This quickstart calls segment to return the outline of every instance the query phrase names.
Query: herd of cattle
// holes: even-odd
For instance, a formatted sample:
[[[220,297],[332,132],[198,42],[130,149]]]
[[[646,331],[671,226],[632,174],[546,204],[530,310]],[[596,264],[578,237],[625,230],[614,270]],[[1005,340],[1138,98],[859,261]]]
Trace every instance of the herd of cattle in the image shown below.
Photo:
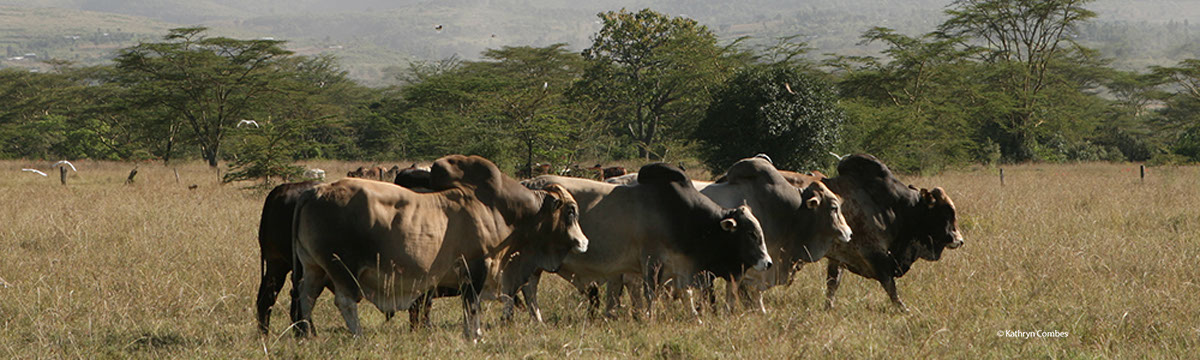
[[[504,318],[511,318],[519,291],[533,319],[542,321],[536,293],[542,272],[553,272],[570,282],[589,300],[592,313],[601,309],[600,290],[605,289],[605,315],[618,312],[623,291],[628,288],[635,317],[647,316],[660,290],[683,299],[698,318],[696,298],[713,303],[713,280],[726,279],[729,307],[746,300],[746,307],[765,312],[761,294],[771,287],[788,284],[801,265],[828,258],[827,305],[832,308],[842,269],[879,281],[897,308],[906,309],[896,290],[895,279],[904,275],[917,259],[939,260],[943,249],[961,247],[963,240],[957,228],[954,204],[942,188],[922,189],[901,183],[882,162],[869,155],[850,155],[839,160],[837,177],[777,170],[765,156],[739,160],[714,182],[690,180],[680,169],[664,163],[648,164],[635,173],[600,181],[545,174],[520,182],[503,174],[492,162],[477,156],[448,155],[434,162],[430,168],[395,169],[393,183],[349,177],[330,183],[312,181],[279,185],[266,198],[259,233],[263,270],[257,301],[259,331],[268,332],[271,308],[290,272],[293,285],[290,315],[299,336],[313,332],[311,313],[316,298],[328,287],[351,333],[361,334],[356,305],[365,297],[389,318],[398,310],[409,310],[411,326],[427,325],[433,297],[461,296],[464,306],[464,336],[480,337],[479,300],[496,298],[504,303]]]

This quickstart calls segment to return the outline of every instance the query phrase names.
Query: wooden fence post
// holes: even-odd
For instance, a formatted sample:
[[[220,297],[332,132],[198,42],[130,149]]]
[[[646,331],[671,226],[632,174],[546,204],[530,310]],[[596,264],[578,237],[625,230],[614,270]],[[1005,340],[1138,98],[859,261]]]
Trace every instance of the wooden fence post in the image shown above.
[[[1140,179],[1143,183],[1144,182],[1145,176],[1145,166],[1144,164],[1139,166]]]
[[[1000,182],[1001,186],[1004,186],[1005,184],[1004,173],[1004,169],[1002,168],[999,169]]]
[[[59,167],[60,171],[60,178],[61,184],[65,186],[67,183],[67,167],[65,166],[61,166]]]

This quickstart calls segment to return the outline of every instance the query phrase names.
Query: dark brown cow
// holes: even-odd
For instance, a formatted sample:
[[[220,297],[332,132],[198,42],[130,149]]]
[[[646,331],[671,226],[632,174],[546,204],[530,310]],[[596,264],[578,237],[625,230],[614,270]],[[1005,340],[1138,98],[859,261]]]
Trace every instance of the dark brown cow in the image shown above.
[[[549,187],[543,192],[531,191],[499,172],[495,165],[483,158],[453,155],[437,160],[432,171],[432,186],[446,190],[433,193],[419,193],[387,183],[350,179],[316,187],[304,193],[296,207],[294,239],[294,251],[303,271],[303,279],[294,279],[299,285],[298,333],[304,335],[310,331],[312,305],[327,282],[334,284],[335,301],[352,333],[361,334],[357,313],[357,302],[364,297],[384,311],[410,308],[418,298],[437,288],[458,286],[464,297],[464,334],[469,338],[479,337],[478,300],[480,294],[512,293],[537,270],[556,269],[568,251],[586,252],[588,242],[577,222],[578,207],[570,193],[560,187]]]
[[[422,188],[427,191],[432,190],[430,169],[417,167],[415,163],[408,168],[399,170],[394,177],[394,184],[420,192]]]
[[[838,163],[838,177],[824,179],[820,177],[788,172],[782,174],[797,188],[820,180],[843,199],[843,212],[853,232],[852,240],[847,244],[836,244],[827,255],[827,306],[832,308],[836,291],[840,283],[841,269],[845,268],[856,274],[879,281],[893,303],[904,312],[907,308],[897,293],[895,279],[903,276],[918,258],[937,262],[945,248],[956,249],[964,243],[957,226],[955,205],[942,188],[936,187],[930,190],[907,186],[900,182],[884,164],[871,155],[852,155],[844,158]]]
[[[607,285],[607,314],[612,315],[627,284],[634,292],[631,297],[638,314],[646,313],[655,297],[654,292],[659,285],[670,283],[672,287],[686,292],[690,304],[692,300],[692,289],[704,281],[703,274],[708,273],[728,280],[740,278],[746,269],[766,270],[773,264],[764,243],[762,228],[748,206],[724,208],[698,192],[683,172],[674,166],[659,163],[643,166],[640,171],[639,182],[621,186],[586,179],[555,176],[542,176],[527,182],[527,186],[539,188],[553,184],[563,186],[576,196],[581,210],[580,224],[592,243],[588,253],[569,255],[556,273],[569,281],[591,301],[593,311],[599,307],[599,286]],[[523,289],[528,307],[536,307],[537,276]]]
[[[321,183],[316,180],[295,183],[283,184],[276,187],[269,193],[264,203],[259,230],[261,277],[256,303],[259,330],[265,334],[269,331],[270,314],[279,292],[286,281],[288,275],[293,269],[292,236],[292,219],[296,204],[301,194]]]

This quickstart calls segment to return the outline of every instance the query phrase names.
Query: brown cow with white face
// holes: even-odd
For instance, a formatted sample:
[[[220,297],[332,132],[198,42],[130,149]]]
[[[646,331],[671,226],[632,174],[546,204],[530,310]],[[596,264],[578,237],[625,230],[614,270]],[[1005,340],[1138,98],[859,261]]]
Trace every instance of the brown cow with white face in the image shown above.
[[[840,210],[841,199],[820,182],[814,182],[802,188],[795,187],[788,183],[765,157],[760,156],[741,160],[732,165],[716,183],[693,181],[700,192],[722,206],[733,206],[744,203],[753,207],[761,224],[771,257],[782,265],[767,271],[748,271],[746,275],[738,284],[738,290],[749,298],[751,305],[761,312],[766,312],[762,299],[762,292],[771,287],[789,284],[792,276],[802,264],[818,261],[834,246],[847,243],[850,239],[852,232]],[[734,299],[732,290],[728,299]]]
[[[432,173],[434,186],[448,190],[421,194],[389,183],[352,179],[317,186],[302,197],[296,209],[294,251],[303,270],[299,285],[298,332],[303,335],[309,332],[313,302],[328,282],[333,284],[335,300],[351,332],[361,334],[357,313],[357,302],[364,297],[384,312],[410,308],[417,298],[440,287],[458,285],[464,300],[464,335],[473,339],[479,337],[478,300],[481,293],[511,292],[537,270],[556,268],[567,252],[585,252],[589,243],[576,222],[578,207],[570,193],[557,186],[532,192],[501,173],[490,161],[476,156],[451,155],[435,161]]]

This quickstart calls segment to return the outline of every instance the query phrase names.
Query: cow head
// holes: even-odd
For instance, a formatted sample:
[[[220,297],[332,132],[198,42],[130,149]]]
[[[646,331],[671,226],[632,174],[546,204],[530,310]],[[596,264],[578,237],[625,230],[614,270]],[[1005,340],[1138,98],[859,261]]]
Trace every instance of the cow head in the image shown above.
[[[929,232],[922,236],[928,241],[927,248],[918,250],[919,257],[932,261],[939,260],[944,248],[955,249],[963,245],[963,238],[957,226],[955,205],[942,188],[936,186],[933,190],[919,189],[920,200],[918,208],[923,214],[919,218],[922,223],[920,229]]]
[[[545,194],[542,206],[537,217],[538,224],[536,228],[539,235],[543,235],[550,239],[550,245],[556,254],[561,252],[557,249],[568,249],[572,253],[583,253],[587,251],[589,242],[578,223],[579,213],[579,206],[571,194],[564,188],[557,184],[552,184],[544,188]]]
[[[815,217],[814,225],[818,232],[818,238],[829,239],[834,243],[848,243],[851,238],[852,232],[841,210],[842,199],[820,181],[814,181],[800,191],[803,199],[803,206],[814,213]],[[809,261],[815,261],[820,259],[812,259]]]
[[[721,230],[731,234],[731,240],[736,242],[739,260],[744,264],[758,271],[765,271],[773,265],[773,261],[768,253],[760,223],[747,205],[742,205],[728,211],[722,218],[720,222]]]

